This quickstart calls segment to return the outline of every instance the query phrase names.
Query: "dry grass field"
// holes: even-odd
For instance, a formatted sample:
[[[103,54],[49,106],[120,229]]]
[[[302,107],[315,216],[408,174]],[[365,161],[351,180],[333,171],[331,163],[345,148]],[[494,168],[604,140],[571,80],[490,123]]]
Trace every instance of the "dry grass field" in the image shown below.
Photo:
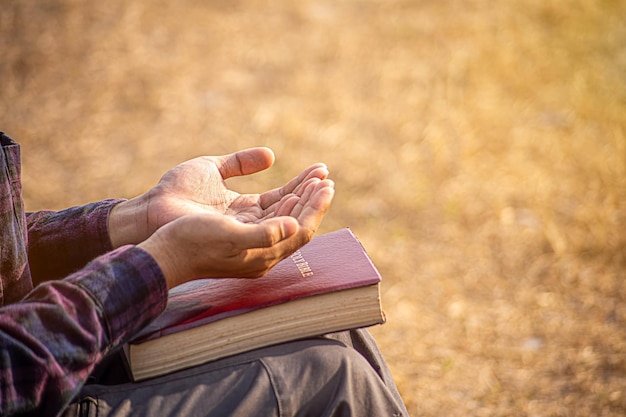
[[[45,0],[3,0],[0,9],[0,128],[22,143],[27,209],[58,208],[109,197],[131,197],[150,187],[168,167],[198,154],[222,154],[247,146],[268,145],[277,153],[277,165],[269,172],[231,182],[234,188],[251,193],[279,185],[309,163],[327,161],[338,193],[321,231],[350,226],[361,239],[384,276],[383,299],[389,323],[372,330],[385,353],[412,416],[626,416],[626,2],[622,0],[231,0],[127,1]]]

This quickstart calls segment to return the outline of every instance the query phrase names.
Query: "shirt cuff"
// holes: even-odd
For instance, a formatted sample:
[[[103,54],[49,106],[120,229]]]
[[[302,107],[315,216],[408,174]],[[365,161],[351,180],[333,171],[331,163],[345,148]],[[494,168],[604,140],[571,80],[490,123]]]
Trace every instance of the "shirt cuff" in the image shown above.
[[[93,298],[99,313],[107,329],[109,345],[112,348],[128,341],[135,334],[153,320],[164,310],[167,303],[168,293],[165,277],[155,260],[144,250],[132,245],[127,245],[99,257],[94,260],[78,273],[68,277],[68,281],[73,282],[89,293]]]

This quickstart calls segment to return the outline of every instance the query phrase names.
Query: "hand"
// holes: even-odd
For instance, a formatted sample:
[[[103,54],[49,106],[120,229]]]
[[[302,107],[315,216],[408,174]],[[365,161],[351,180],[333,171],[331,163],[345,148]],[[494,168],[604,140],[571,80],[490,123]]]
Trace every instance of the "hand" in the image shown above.
[[[282,207],[286,215],[267,218],[255,223],[244,223],[231,216],[207,213],[196,213],[181,217],[160,228],[148,239],[138,245],[153,256],[161,268],[170,288],[192,279],[207,277],[259,277],[265,274],[278,262],[291,254],[311,239],[331,201],[333,194],[333,181],[315,179],[307,182],[301,197],[290,198]]]
[[[137,243],[154,257],[161,267],[171,288],[187,280],[203,277],[257,277],[265,274],[271,267],[309,241],[317,229],[333,197],[333,182],[325,178],[329,172],[324,164],[312,165],[282,187],[260,194],[239,194],[228,189],[223,181],[229,177],[254,173],[271,166],[274,160],[273,152],[266,148],[255,148],[220,157],[200,157],[179,165],[164,175],[155,188],[143,195],[114,207],[109,220],[111,239],[116,246],[126,243]]]
[[[294,196],[301,196],[307,183],[316,179],[323,180],[329,174],[325,164],[315,164],[306,169],[298,176],[282,187],[260,194],[239,194],[227,188],[225,182],[227,178],[255,173],[270,167],[274,161],[274,155],[269,148],[252,148],[224,156],[196,158],[179,165],[166,173],[155,187],[143,195],[120,204],[112,210],[109,220],[109,232],[114,248],[129,243],[137,244],[146,239],[160,227],[180,217],[194,213],[205,213],[229,215],[244,223],[253,222],[279,215],[288,215],[289,205],[294,203]]]

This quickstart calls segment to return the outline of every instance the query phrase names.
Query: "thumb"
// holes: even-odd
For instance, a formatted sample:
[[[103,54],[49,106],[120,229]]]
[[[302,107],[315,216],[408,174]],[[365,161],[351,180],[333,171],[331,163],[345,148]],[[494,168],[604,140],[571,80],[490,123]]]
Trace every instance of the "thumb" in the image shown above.
[[[299,223],[295,218],[288,216],[282,216],[268,219],[256,224],[253,223],[241,224],[241,227],[245,230],[241,236],[243,240],[243,245],[246,249],[263,248],[269,248],[295,235],[298,231],[300,227]]]
[[[267,169],[273,165],[275,158],[273,151],[266,147],[259,147],[242,150],[231,154],[222,156],[217,158],[216,164],[223,180],[231,177],[252,174]]]

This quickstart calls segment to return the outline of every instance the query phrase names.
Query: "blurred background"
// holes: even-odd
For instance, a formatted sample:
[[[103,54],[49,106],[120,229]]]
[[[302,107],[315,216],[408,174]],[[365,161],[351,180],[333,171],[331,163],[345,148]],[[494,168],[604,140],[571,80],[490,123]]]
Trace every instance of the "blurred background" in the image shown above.
[[[383,303],[389,323],[372,329],[387,359],[412,416],[624,416],[626,407],[626,2],[620,0],[275,0],[187,0],[169,1],[3,0],[0,9],[0,128],[22,143],[26,209],[57,209],[110,197],[132,197],[148,189],[169,167],[196,155],[228,153],[249,146],[269,146],[278,154],[275,168],[250,178],[231,181],[233,189],[253,193],[278,186],[311,162],[326,161],[336,182],[337,195],[320,233],[348,226],[358,235],[383,275]]]

